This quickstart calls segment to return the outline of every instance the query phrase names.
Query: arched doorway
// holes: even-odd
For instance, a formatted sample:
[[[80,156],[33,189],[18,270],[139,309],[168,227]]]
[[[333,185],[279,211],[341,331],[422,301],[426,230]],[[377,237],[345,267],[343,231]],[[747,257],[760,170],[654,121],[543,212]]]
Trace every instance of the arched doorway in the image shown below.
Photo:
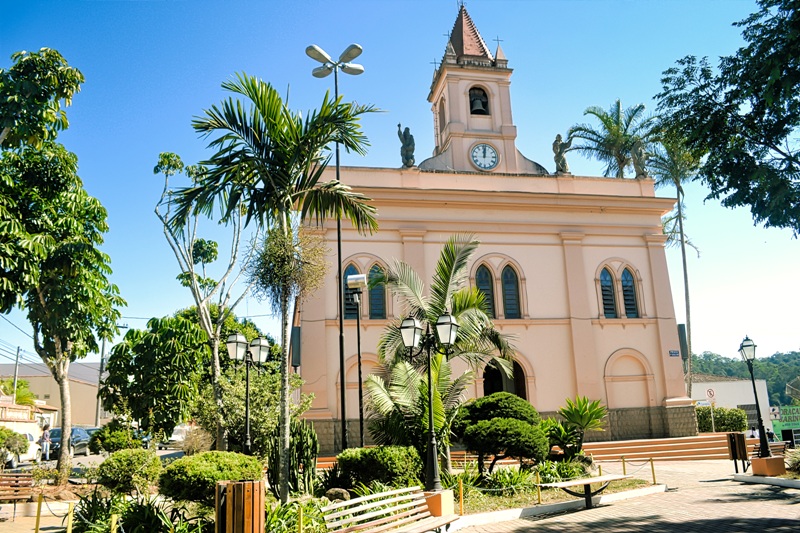
[[[527,400],[526,375],[519,362],[513,361],[513,377],[509,378],[502,372],[497,367],[494,363],[488,363],[484,369],[483,382],[483,392],[485,396],[498,392],[509,392]]]

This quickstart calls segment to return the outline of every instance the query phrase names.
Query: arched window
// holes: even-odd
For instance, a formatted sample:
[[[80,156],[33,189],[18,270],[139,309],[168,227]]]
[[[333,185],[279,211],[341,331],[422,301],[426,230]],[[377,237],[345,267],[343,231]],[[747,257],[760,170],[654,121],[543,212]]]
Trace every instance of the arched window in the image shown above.
[[[626,317],[629,318],[639,318],[639,314],[636,295],[635,280],[633,275],[627,267],[623,272],[621,278],[622,291]]]
[[[506,319],[516,319],[521,318],[519,290],[519,281],[516,273],[511,266],[507,266],[503,269],[501,278],[503,295],[504,315]]]
[[[476,285],[478,290],[483,293],[486,304],[487,315],[491,318],[495,318],[494,289],[494,283],[492,275],[489,269],[486,266],[482,265],[476,270]]]
[[[473,115],[490,115],[488,95],[486,93],[482,88],[474,87],[469,90],[470,112]]]
[[[369,289],[369,319],[386,319],[386,290],[384,285],[379,285]],[[376,264],[370,269],[369,278],[370,282],[381,275],[382,275],[382,268]]]
[[[510,378],[497,368],[495,361],[493,361],[485,365],[483,379],[484,396],[499,392],[508,392],[524,399],[527,399],[526,384],[526,375],[520,364],[514,360],[513,365],[513,376]]]
[[[346,280],[348,276],[359,274],[358,268],[351,264],[346,267],[343,274],[344,280],[343,279],[344,291],[344,319],[354,319],[358,318],[358,306],[352,297],[352,291],[349,290],[346,284]]]
[[[617,318],[615,294],[613,277],[607,268],[603,268],[600,275],[600,283],[602,299],[603,311],[605,318]]]
[[[439,133],[441,134],[444,130],[446,125],[445,108],[445,100],[441,98],[439,105],[438,119],[439,123]]]

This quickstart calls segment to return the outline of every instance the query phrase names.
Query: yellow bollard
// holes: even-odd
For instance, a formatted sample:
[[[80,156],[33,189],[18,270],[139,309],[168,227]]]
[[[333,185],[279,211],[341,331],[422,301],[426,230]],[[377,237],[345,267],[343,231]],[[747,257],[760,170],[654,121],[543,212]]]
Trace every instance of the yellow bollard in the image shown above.
[[[462,517],[464,514],[464,502],[463,483],[463,479],[459,478],[459,507],[460,513],[459,513]]]
[[[67,522],[66,529],[66,533],[72,533],[72,528],[74,508],[74,503],[70,502],[68,506]]]
[[[626,466],[625,456],[621,456],[622,463],[623,475],[627,475]]]
[[[40,527],[41,510],[43,499],[44,498],[42,493],[40,493],[38,497],[37,511],[35,525],[35,533],[39,533]]]
[[[538,471],[536,473],[537,494],[537,501],[540,506],[542,502],[541,497],[541,489],[540,482],[541,484],[540,475]]]
[[[603,475],[602,466],[601,464],[598,464],[598,469],[600,477],[601,476]]]
[[[303,508],[301,504],[299,507],[298,505],[298,533],[303,533]]]
[[[116,514],[112,514],[110,518],[110,532],[112,533],[116,533],[117,531],[117,525],[118,515]]]
[[[652,458],[650,458],[650,462],[653,480],[653,485],[657,484],[656,477],[656,475],[654,467],[654,463]]]

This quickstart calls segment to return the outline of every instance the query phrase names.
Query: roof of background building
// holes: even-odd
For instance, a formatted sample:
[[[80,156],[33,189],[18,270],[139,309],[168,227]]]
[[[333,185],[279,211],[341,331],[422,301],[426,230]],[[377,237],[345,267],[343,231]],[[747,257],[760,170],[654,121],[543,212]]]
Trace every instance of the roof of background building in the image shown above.
[[[75,362],[70,364],[69,371],[69,376],[71,381],[78,381],[97,386],[100,362]],[[23,379],[31,377],[53,376],[45,363],[26,363],[19,364],[19,369],[18,376]],[[0,375],[3,379],[14,376],[14,364],[0,364]]]
[[[707,374],[701,374],[693,373],[692,376],[692,382],[695,383],[716,382],[729,381],[731,382],[736,381],[751,381],[746,378],[737,377],[733,376],[723,376]]]

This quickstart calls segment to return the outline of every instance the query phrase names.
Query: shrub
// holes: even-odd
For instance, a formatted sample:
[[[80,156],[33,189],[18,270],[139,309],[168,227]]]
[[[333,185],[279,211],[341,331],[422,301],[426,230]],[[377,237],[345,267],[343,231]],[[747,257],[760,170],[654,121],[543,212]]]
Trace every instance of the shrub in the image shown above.
[[[790,449],[786,451],[785,458],[787,469],[792,472],[800,473],[800,449]]]
[[[414,447],[390,446],[382,446],[373,448],[358,448],[348,449],[339,454],[336,459],[341,473],[340,481],[346,481],[348,486],[338,487],[352,489],[359,485],[369,485],[375,481],[398,487],[406,487],[419,484],[419,476],[422,471],[422,462],[419,455]]]
[[[124,498],[118,495],[114,495],[107,497],[101,494],[96,489],[90,494],[81,497],[75,507],[75,515],[81,518],[74,521],[73,528],[73,533],[94,533],[100,531],[106,531],[106,528],[100,529],[96,526],[104,526],[110,522],[110,518],[112,514],[121,514],[124,510],[127,504]]]
[[[550,451],[549,441],[540,427],[521,420],[509,418],[495,418],[490,420],[482,420],[470,426],[465,430],[462,440],[467,449],[478,454],[478,466],[479,472],[483,473],[485,458],[489,455],[495,455],[489,467],[491,473],[497,460],[509,457],[521,459],[532,459],[536,462],[540,462],[546,458]]]
[[[26,437],[23,435],[7,428],[0,426],[0,460],[2,460],[5,455],[4,450],[8,452],[11,455],[21,455],[28,451],[29,444]]]
[[[92,435],[89,444],[90,451],[95,454],[99,454],[103,452],[110,453],[125,449],[142,448],[142,441],[136,438],[132,430],[123,425],[121,422],[115,419],[110,422],[101,428]]]
[[[747,430],[747,416],[744,410],[737,408],[714,407],[714,429],[719,432],[738,432]],[[711,413],[711,406],[698,406],[696,409],[699,432],[712,432]]]
[[[142,449],[128,449],[115,452],[100,465],[98,475],[99,483],[116,493],[131,493],[135,490],[141,493],[147,493],[149,485],[156,482],[162,469],[161,464],[155,453]]]
[[[197,502],[210,506],[214,504],[216,482],[227,480],[261,480],[263,476],[263,468],[261,462],[256,458],[233,452],[210,451],[195,455],[182,457],[170,464],[162,473],[159,479],[159,487],[162,494],[175,500]]]
[[[294,533],[298,531],[315,532],[322,532],[326,531],[324,519],[322,515],[320,502],[316,500],[308,501],[292,501],[285,504],[279,504],[273,507],[267,505],[265,520],[265,531],[272,533]],[[299,515],[298,510],[301,506],[303,509],[303,521],[302,528],[299,527],[298,520]]]
[[[200,453],[209,451],[212,449],[213,439],[212,435],[207,431],[199,427],[195,427],[186,434],[182,443],[181,448],[185,455],[194,455]]]
[[[531,470],[532,474],[538,473],[540,478],[540,483],[552,483],[571,479],[575,479],[587,476],[589,473],[586,466],[580,461],[544,461],[534,466]]]
[[[482,420],[490,420],[494,418],[501,418],[521,420],[531,425],[538,425],[541,420],[539,413],[529,402],[513,394],[505,392],[499,392],[473,400],[461,407],[453,425],[453,432],[459,440],[468,426]]]

